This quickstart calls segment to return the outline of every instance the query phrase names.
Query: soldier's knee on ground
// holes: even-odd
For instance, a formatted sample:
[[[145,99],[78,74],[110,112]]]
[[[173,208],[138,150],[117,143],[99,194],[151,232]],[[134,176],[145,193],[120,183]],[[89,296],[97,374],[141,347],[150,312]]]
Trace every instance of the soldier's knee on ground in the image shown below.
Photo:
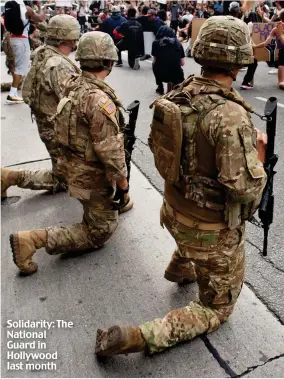
[[[118,218],[113,218],[115,219],[104,220],[102,223],[98,222],[96,224],[88,222],[87,226],[90,239],[92,242],[94,246],[102,246],[112,235],[115,231],[118,225]]]

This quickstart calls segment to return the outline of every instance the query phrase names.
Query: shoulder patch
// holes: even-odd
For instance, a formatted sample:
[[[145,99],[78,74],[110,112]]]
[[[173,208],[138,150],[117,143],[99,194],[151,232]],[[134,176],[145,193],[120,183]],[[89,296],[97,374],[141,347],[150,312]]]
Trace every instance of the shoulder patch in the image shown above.
[[[103,106],[103,109],[109,114],[111,114],[115,112],[116,110],[115,104],[113,102],[109,101]]]

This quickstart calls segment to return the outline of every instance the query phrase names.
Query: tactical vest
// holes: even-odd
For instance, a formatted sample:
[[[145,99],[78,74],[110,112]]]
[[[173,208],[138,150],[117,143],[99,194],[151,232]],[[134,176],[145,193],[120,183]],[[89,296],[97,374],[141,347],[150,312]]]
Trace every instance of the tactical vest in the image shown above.
[[[87,98],[90,94],[95,93],[99,90],[105,91],[105,90],[96,79],[91,80],[84,77],[73,76],[66,85],[66,90],[63,97],[58,105],[55,117],[53,118],[56,138],[56,141],[61,145],[67,148],[66,153],[73,152],[77,157],[81,157],[87,162],[94,162],[98,161],[94,151],[91,138],[90,139],[89,125],[88,121],[83,119],[80,113],[79,104],[84,104]],[[116,114],[108,115],[116,126],[117,128],[117,133],[121,132],[120,125],[124,125],[124,118],[118,107]],[[103,101],[100,105],[101,99],[98,104],[103,109],[104,105]],[[78,115],[81,119],[80,126],[78,120]],[[117,101],[114,97],[112,100]]]
[[[31,67],[25,79],[22,90],[22,95],[24,100],[30,107],[32,112],[35,116],[40,118],[45,116],[44,112],[41,111],[40,96],[41,85],[42,75],[42,70],[45,65],[50,58],[56,55],[62,56],[69,64],[73,66],[75,72],[79,74],[80,70],[69,58],[63,55],[55,48],[51,46],[41,46],[32,54],[33,58],[33,62]]]
[[[220,105],[224,105],[228,100],[235,101],[250,110],[249,106],[244,103],[231,91],[211,85],[198,85],[191,83],[194,78],[190,77],[176,89],[154,102],[154,112],[149,139],[149,146],[154,155],[155,165],[161,175],[165,180],[165,199],[179,212],[189,217],[193,217],[209,222],[219,222],[224,221],[226,198],[224,190],[218,181],[218,173],[215,162],[215,146],[207,140],[208,132],[202,129],[208,127],[201,122],[207,114]]]

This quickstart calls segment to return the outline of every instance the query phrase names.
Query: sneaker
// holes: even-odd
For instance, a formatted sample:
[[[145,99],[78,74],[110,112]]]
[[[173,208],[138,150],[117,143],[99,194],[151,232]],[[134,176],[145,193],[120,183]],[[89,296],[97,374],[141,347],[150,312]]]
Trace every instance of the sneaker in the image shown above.
[[[122,67],[123,65],[123,63],[121,62],[117,62],[113,65],[116,67]]]
[[[278,74],[278,69],[275,68],[271,70],[268,72],[268,74],[273,75],[277,74],[276,75]]]
[[[240,71],[247,71],[247,67],[244,67],[239,70]]]
[[[252,84],[248,83],[246,84],[242,84],[240,87],[240,89],[246,90],[249,89],[253,89],[254,87]]]
[[[18,96],[12,96],[8,95],[6,101],[7,104],[17,104],[24,103],[24,102],[23,98],[22,98]]]
[[[136,70],[140,69],[139,60],[137,57],[135,60],[135,62],[132,68],[134,69],[132,70]]]

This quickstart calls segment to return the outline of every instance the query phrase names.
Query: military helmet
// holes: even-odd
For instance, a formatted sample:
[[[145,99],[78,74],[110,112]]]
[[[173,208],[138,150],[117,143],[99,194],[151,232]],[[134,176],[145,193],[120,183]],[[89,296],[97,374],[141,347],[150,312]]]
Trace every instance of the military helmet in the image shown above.
[[[192,55],[198,63],[199,63],[204,67],[210,67],[231,68],[240,65],[240,66],[249,64],[254,62],[252,45],[251,43],[249,30],[247,26],[243,21],[231,16],[213,16],[206,21],[202,26],[200,30],[197,38],[193,46]]]
[[[78,48],[76,54],[75,60],[82,62],[83,60],[85,66],[91,67],[95,67],[98,65],[94,62],[108,60],[114,61],[118,60],[117,50],[111,37],[107,34],[102,32],[96,31],[91,31],[93,32],[88,32],[82,35],[79,41]]]
[[[47,31],[46,36],[47,39],[66,40],[78,40],[80,36],[80,27],[78,22],[73,16],[67,15],[61,14],[63,15],[57,15],[52,17],[47,27]]]

